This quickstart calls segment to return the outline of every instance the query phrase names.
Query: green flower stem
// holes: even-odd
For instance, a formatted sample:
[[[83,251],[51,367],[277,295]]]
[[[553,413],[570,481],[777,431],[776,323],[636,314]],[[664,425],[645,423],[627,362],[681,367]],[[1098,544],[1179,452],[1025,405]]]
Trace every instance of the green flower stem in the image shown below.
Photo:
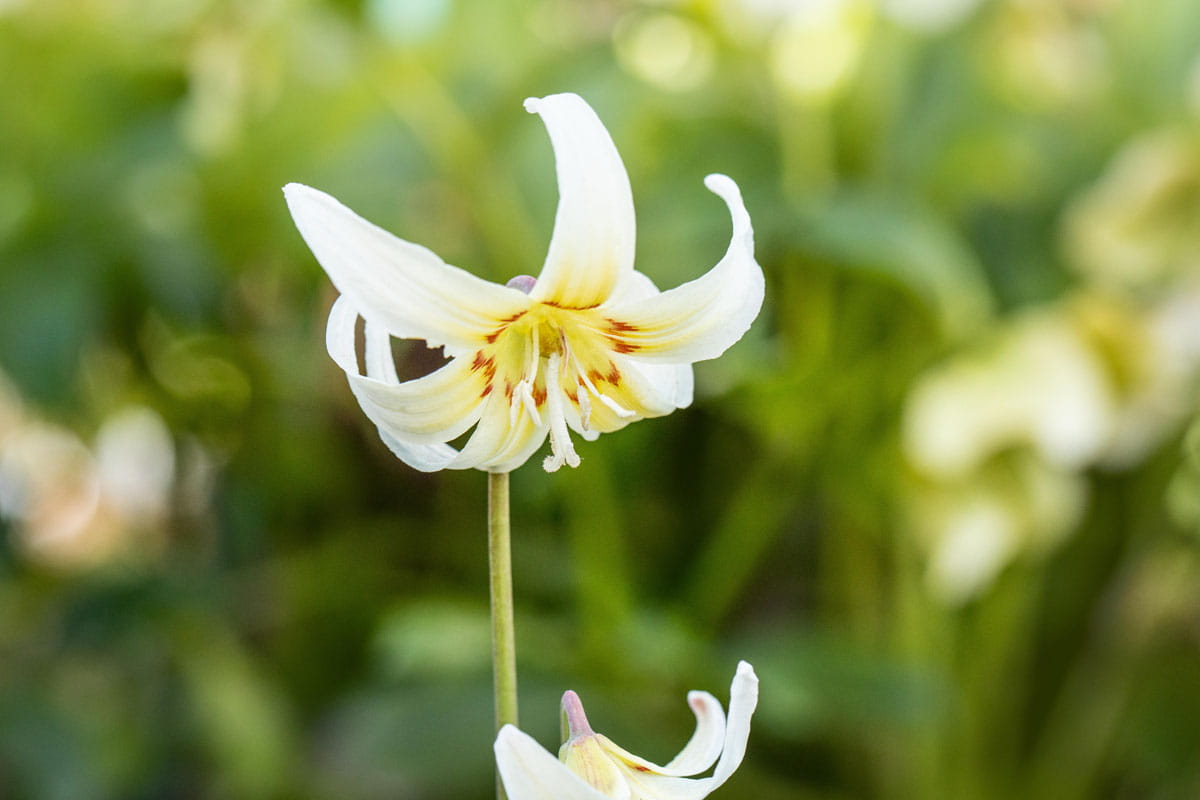
[[[512,592],[509,498],[509,473],[488,473],[488,539],[490,598],[492,626],[492,647],[496,727],[497,731],[506,724],[516,725],[518,721],[517,684],[515,652],[515,631]],[[505,800],[506,796],[498,777],[497,794],[499,800]]]

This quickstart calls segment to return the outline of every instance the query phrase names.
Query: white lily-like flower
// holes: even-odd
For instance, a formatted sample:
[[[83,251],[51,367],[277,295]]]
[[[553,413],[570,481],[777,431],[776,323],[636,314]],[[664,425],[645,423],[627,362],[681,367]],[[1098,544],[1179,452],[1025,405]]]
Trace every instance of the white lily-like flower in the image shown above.
[[[763,273],[754,258],[752,226],[735,182],[723,175],[708,175],[705,185],[727,203],[733,220],[733,238],[723,259],[705,275],[664,293],[634,267],[635,214],[628,178],[612,140],[592,109],[576,94],[561,94],[525,101],[526,109],[543,117],[555,152],[560,198],[550,249],[537,279],[521,275],[502,287],[446,264],[431,251],[398,238],[359,217],[328,194],[293,183],[283,190],[296,226],[341,294],[330,314],[326,344],[364,410],[396,456],[421,471],[473,468],[503,473],[523,464],[549,435],[552,453],[543,464],[548,471],[579,463],[568,429],[589,440],[643,418],[661,416],[691,404],[693,389],[692,362],[717,357],[742,336],[757,315],[763,299]],[[404,382],[398,381],[389,337],[423,339],[430,346],[442,346],[450,361],[430,375]],[[365,319],[365,375],[360,373],[354,344],[358,317]],[[447,443],[475,428],[461,451]]]
[[[744,758],[752,715],[758,700],[758,680],[750,663],[740,662],[731,687],[728,720],[719,702],[709,692],[691,691],[687,699],[698,723],[695,732],[678,756],[662,767],[626,751],[590,728],[578,696],[569,690],[562,702],[569,728],[569,738],[560,751],[558,760],[524,732],[509,724],[500,730],[494,746],[499,771],[510,800],[701,800],[726,782]],[[709,777],[689,777],[709,770],[716,763],[715,769]]]

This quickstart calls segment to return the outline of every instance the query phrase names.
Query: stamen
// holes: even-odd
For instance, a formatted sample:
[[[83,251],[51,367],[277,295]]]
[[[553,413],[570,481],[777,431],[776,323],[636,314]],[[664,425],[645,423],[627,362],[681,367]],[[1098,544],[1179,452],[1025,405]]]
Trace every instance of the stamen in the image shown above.
[[[543,466],[547,472],[555,472],[565,463],[572,467],[577,467],[581,460],[574,450],[566,423],[562,389],[560,383],[560,373],[561,361],[558,353],[552,353],[549,358],[546,381],[547,387],[547,406],[550,428],[549,436],[552,454],[544,459]]]
[[[577,373],[582,383],[587,389],[592,394],[621,418],[628,418],[636,416],[636,412],[627,409],[599,391],[588,377],[580,361],[571,353],[572,358]],[[579,394],[581,401],[585,398],[584,393]],[[590,416],[590,401],[588,412]],[[588,427],[585,422],[584,428]]]
[[[586,431],[590,432],[590,426],[591,404],[588,394],[584,386],[580,385],[580,391],[577,392],[578,404],[580,408],[581,427]]]
[[[517,417],[522,407],[527,411],[533,424],[540,426],[541,421],[533,391],[536,380],[540,357],[539,346],[539,339],[536,329],[531,331],[530,355],[523,378],[519,381],[514,390],[513,401],[510,407],[510,426],[515,425]]]
[[[598,399],[621,418],[628,418],[636,416],[637,413],[622,406],[610,398],[606,395],[597,393]]]

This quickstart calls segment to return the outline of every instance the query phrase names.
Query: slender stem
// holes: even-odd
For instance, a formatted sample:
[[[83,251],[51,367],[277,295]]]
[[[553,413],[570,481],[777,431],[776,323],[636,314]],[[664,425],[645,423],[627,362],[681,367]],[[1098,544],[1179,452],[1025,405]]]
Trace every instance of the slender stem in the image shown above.
[[[492,645],[496,730],[507,724],[518,724],[517,683],[515,653],[515,630],[513,609],[509,501],[509,473],[488,473],[488,540],[490,596],[492,627]],[[497,778],[497,797],[501,800],[506,798],[502,785]]]

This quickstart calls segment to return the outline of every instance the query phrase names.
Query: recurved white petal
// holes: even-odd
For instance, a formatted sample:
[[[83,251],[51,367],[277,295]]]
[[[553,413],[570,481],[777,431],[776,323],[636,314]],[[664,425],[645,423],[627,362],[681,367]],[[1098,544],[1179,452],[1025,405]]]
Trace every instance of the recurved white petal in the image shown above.
[[[377,377],[363,376],[359,372],[355,348],[355,329],[359,313],[349,298],[342,296],[333,304],[327,326],[327,346],[331,355],[346,374],[352,390],[367,416],[380,428],[400,442],[409,445],[423,444],[434,445],[446,442],[465,432],[479,419],[484,404],[482,394],[484,385],[479,375],[471,371],[469,360],[456,358],[434,372],[415,380],[396,384],[394,366],[389,369],[382,363],[377,328],[372,327],[373,341],[367,362]]]
[[[764,292],[763,272],[755,260],[752,226],[736,184],[726,176],[713,174],[706,178],[705,185],[727,203],[732,218],[733,235],[726,253],[719,263],[703,276],[666,292],[637,300],[614,302],[604,307],[605,315],[629,328],[619,338],[636,348],[635,356],[641,360],[675,363],[691,362],[718,357],[744,334],[760,310]]]
[[[499,771],[510,800],[609,800],[603,794],[589,785],[570,770],[528,735],[511,725],[506,725],[500,731],[493,746]]]
[[[653,386],[662,399],[664,405],[668,404],[674,409],[686,408],[692,403],[694,392],[694,372],[690,363],[677,364],[648,362],[633,358],[627,358],[625,362],[630,364]]]
[[[668,800],[701,800],[725,783],[741,763],[744,757],[750,730],[750,722],[758,700],[758,679],[749,663],[741,661],[729,692],[731,696],[724,734],[723,749],[712,776],[705,778],[685,778],[632,771],[626,775],[630,783],[641,790],[644,796]]]
[[[725,742],[725,715],[720,703],[710,693],[699,691],[689,692],[688,700],[698,723],[692,737],[676,757],[665,766],[661,766],[635,755],[605,739],[605,748],[640,772],[649,772],[664,776],[683,777],[695,775],[708,769],[717,761]]]
[[[606,302],[619,282],[633,269],[635,242],[634,208],[628,176],[611,137],[590,106],[577,95],[569,93],[525,100],[525,109],[541,116],[549,133],[555,155],[560,198],[555,225],[546,260],[530,297],[535,301],[549,301],[566,307],[587,308]]]
[[[382,428],[378,428],[379,435],[384,443],[399,459],[413,468],[423,472],[434,472],[447,468],[458,455],[458,451],[448,444],[413,444],[402,441]]]
[[[381,439],[392,452],[405,463],[419,471],[432,472],[446,468],[458,454],[457,450],[445,443],[429,444],[420,444],[405,442],[381,426],[378,430]],[[365,364],[368,377],[393,385],[400,384],[396,371],[395,363],[391,348],[390,335],[382,328],[369,322],[364,322]]]
[[[617,403],[635,412],[638,418],[651,418],[666,415],[678,408],[686,407],[692,400],[693,373],[690,364],[661,364],[644,362],[630,357],[612,354],[610,358],[622,375],[620,385],[606,390]]]
[[[701,691],[691,691],[688,696],[689,704],[693,710],[697,723],[693,736],[676,757],[662,768],[664,773],[682,776],[695,775],[711,767],[720,754],[724,746],[725,716],[722,706],[710,693]]]
[[[506,319],[529,307],[529,298],[519,291],[485,281],[446,263],[428,249],[400,239],[362,218],[326,193],[294,182],[284,187],[286,200],[298,230],[338,290],[352,300],[358,312],[398,337],[424,339],[432,345],[444,345],[450,355],[471,350],[496,328],[499,320]]]
[[[460,453],[448,466],[457,469],[476,468],[491,472],[508,472],[523,464],[544,441],[547,431],[544,425],[535,424],[527,414],[518,414],[515,420],[511,416],[509,403],[503,396],[493,392],[483,406],[478,425]]]
[[[713,791],[727,780],[740,765],[744,757],[749,737],[751,719],[758,703],[758,679],[751,665],[745,661],[741,661],[731,685],[729,710],[726,725],[724,746],[713,775],[705,780],[709,781],[708,792]]]

